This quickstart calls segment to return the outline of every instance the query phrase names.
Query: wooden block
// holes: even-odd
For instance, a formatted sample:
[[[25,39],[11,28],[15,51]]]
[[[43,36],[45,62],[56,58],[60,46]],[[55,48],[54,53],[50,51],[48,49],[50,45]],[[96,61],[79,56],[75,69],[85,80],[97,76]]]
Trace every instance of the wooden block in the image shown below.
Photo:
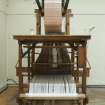
[[[79,67],[83,67],[85,64],[86,59],[85,56],[85,51],[84,46],[83,48],[82,46],[78,48],[78,63]]]

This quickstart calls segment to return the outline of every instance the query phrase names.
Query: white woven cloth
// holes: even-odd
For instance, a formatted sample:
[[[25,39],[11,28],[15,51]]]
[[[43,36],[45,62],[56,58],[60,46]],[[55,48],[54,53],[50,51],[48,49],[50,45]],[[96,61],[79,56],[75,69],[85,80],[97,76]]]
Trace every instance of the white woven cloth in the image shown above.
[[[29,93],[27,94],[32,95],[37,95],[35,96],[39,95],[43,95],[48,96],[52,95],[53,96],[70,95],[74,95],[78,94],[76,92],[76,85],[73,81],[73,77],[72,79],[71,75],[47,75],[41,76],[43,75],[39,75],[34,77],[33,77],[32,81],[31,81],[29,89]]]

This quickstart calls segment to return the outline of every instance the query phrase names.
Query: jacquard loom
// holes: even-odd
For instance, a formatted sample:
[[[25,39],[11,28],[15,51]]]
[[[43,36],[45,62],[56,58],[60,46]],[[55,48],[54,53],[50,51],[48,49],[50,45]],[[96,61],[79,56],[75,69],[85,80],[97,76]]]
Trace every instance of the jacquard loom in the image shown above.
[[[14,39],[18,40],[18,61],[16,67],[16,73],[19,79],[19,85],[18,92],[17,101],[19,105],[55,105],[59,104],[74,105],[86,105],[88,101],[88,99],[86,91],[86,79],[89,75],[89,72],[90,68],[87,61],[87,42],[90,38],[90,36],[88,35],[71,35],[70,32],[70,22],[72,14],[70,9],[68,9],[69,0],[36,0],[37,5],[38,9],[35,10],[36,16],[36,35],[16,35],[15,34]],[[41,35],[41,22],[42,24],[41,18],[44,18],[44,25],[45,35]],[[65,25],[65,32],[62,32],[62,25]],[[61,24],[63,19],[65,19],[65,24]]]

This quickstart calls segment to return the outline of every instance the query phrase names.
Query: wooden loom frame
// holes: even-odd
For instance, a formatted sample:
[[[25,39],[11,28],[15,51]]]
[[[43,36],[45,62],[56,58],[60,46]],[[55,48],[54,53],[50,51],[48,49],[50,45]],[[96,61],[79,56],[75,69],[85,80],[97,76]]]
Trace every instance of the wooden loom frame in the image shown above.
[[[34,60],[35,56],[34,54],[35,52],[35,48],[38,48],[37,46],[35,47],[35,44],[39,42],[57,42],[55,41],[60,42],[73,43],[72,46],[73,44],[72,48],[74,49],[78,48],[77,51],[78,49],[78,54],[77,56],[78,62],[77,66],[78,64],[78,68],[75,72],[75,70],[72,70],[72,74],[74,77],[76,82],[79,83],[79,78],[82,77],[82,84],[76,84],[82,89],[82,93],[86,94],[86,77],[89,76],[89,68],[86,67],[86,44],[88,39],[90,39],[90,36],[14,36],[14,39],[18,40],[19,48],[19,63],[17,67],[16,66],[17,74],[18,78],[19,76],[19,96],[20,94],[25,92],[25,90],[24,90],[26,86],[24,83],[23,85],[23,77],[27,75],[29,82],[32,74],[32,66],[31,66],[35,59]],[[30,43],[31,45],[32,46],[27,48],[30,49],[28,53],[31,53],[29,54],[28,55],[28,65],[27,67],[23,67],[22,65],[23,53],[24,45],[28,46],[27,45]],[[87,104],[86,103],[86,99],[87,99],[85,96],[84,104],[83,105]],[[75,51],[72,51],[72,56],[74,56]],[[43,48],[47,46],[39,46],[40,49],[42,47]],[[71,58],[72,62],[74,61],[74,57]],[[60,47],[64,48],[66,46],[57,46]],[[83,70],[79,70],[79,68],[83,68]],[[27,89],[28,87],[29,89],[28,85],[27,83]],[[49,47],[51,47],[50,45]],[[68,47],[70,47],[69,45]],[[82,56],[82,60],[81,58]],[[26,99],[28,99],[27,97]],[[77,97],[76,99],[78,99]],[[81,99],[80,97],[79,99]]]
[[[19,105],[27,105],[27,104],[31,105],[33,100],[44,100],[49,99],[47,100],[52,100],[52,102],[55,100],[67,100],[76,101],[78,105],[86,105],[88,98],[87,100],[86,91],[86,77],[90,76],[89,75],[89,68],[87,68],[87,40],[91,39],[90,38],[90,36],[86,36],[82,35],[78,36],[74,35],[70,35],[70,21],[71,11],[70,9],[63,12],[62,17],[63,15],[66,19],[66,24],[65,28],[66,32],[65,31],[65,36],[59,36],[61,35],[55,36],[56,35],[48,36],[41,36],[41,17],[45,16],[44,15],[44,13],[38,9],[36,11],[35,9],[36,17],[36,34],[35,36],[29,35],[18,35],[14,36],[14,39],[18,40],[18,46],[19,44],[18,51],[18,64],[16,67],[16,73],[19,78],[19,86],[18,97],[18,101]],[[73,48],[72,49],[72,58],[71,60],[74,64],[74,60],[76,57],[77,61],[77,70],[74,70],[74,66],[72,66],[72,74],[74,77],[77,84],[77,87],[82,89],[81,94],[80,94],[76,97],[65,97],[67,98],[62,97],[54,98],[54,97],[50,98],[42,97],[43,98],[28,97],[24,94],[27,87],[27,89],[29,89],[29,85],[30,79],[32,76],[32,65],[35,61],[35,49],[38,48],[36,45],[36,44],[40,42],[43,42],[41,43],[48,42],[57,42],[61,43],[64,42],[69,44],[69,46],[65,48]],[[23,64],[23,59],[26,54],[28,54],[27,62],[28,61],[27,67],[23,67],[22,62]],[[25,75],[28,79],[28,84],[24,84],[23,81],[23,77],[25,77]],[[50,46],[39,46],[40,49],[41,48],[49,47],[53,48]],[[82,84],[79,84],[79,79],[82,78]],[[27,47],[28,50],[27,51],[23,53],[25,47]],[[56,46],[59,48],[64,48],[66,47],[64,46]],[[75,51],[77,51],[77,55],[75,57]],[[82,68],[82,70],[79,69]],[[80,91],[78,89],[76,90]],[[83,100],[83,102],[80,101]],[[53,100],[51,99],[53,98]],[[54,105],[54,103],[52,104]]]

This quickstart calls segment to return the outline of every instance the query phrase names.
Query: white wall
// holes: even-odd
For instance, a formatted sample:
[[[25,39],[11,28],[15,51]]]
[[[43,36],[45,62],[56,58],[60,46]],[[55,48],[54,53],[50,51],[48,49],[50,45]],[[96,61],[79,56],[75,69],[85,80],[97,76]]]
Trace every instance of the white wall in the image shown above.
[[[104,38],[105,38],[104,34],[105,34],[105,12],[105,8],[104,3],[105,5],[105,0],[86,0],[70,0],[71,3],[70,6],[72,9],[73,14],[74,12],[74,16],[72,17],[71,30],[71,34],[89,34],[88,29],[94,26],[95,28],[91,33],[92,38],[89,42],[88,47],[88,57],[92,68],[91,71],[90,77],[88,83],[88,84],[97,85],[105,85],[105,75],[104,77],[105,71],[105,66],[104,62],[105,58],[105,46],[104,48],[105,43]],[[17,41],[16,41],[12,39],[12,35],[19,34],[30,34],[30,29],[35,29],[35,24],[34,7],[34,3],[33,5],[34,0],[8,0],[7,15],[7,57],[7,64],[8,78],[16,79],[15,69],[15,65],[17,60]]]
[[[34,13],[33,0],[8,0],[7,13],[7,29],[6,27],[7,33],[7,74],[8,78],[16,80],[17,79],[16,75],[15,64],[16,66],[18,52],[17,51],[18,44],[16,40],[13,40],[13,35],[25,34],[29,34],[31,33],[30,31],[31,29],[35,29],[35,18]]]
[[[6,76],[7,78],[6,71],[6,35],[5,30],[6,26],[5,28],[6,24],[6,16],[5,12],[6,0],[0,0],[0,89],[4,87],[6,84]]]
[[[105,46],[104,48],[105,42],[105,12],[105,8],[104,3],[105,5],[105,0],[77,0],[71,0],[71,7],[73,11],[74,15],[74,17],[72,19],[72,23],[71,32],[72,30],[71,34],[87,34],[91,34],[91,38],[92,37],[88,44],[88,58],[90,62],[91,66],[91,71],[89,79],[88,84],[97,85],[105,85],[105,75],[104,77],[105,71]],[[91,27],[95,27],[95,29],[90,33],[89,30]]]

